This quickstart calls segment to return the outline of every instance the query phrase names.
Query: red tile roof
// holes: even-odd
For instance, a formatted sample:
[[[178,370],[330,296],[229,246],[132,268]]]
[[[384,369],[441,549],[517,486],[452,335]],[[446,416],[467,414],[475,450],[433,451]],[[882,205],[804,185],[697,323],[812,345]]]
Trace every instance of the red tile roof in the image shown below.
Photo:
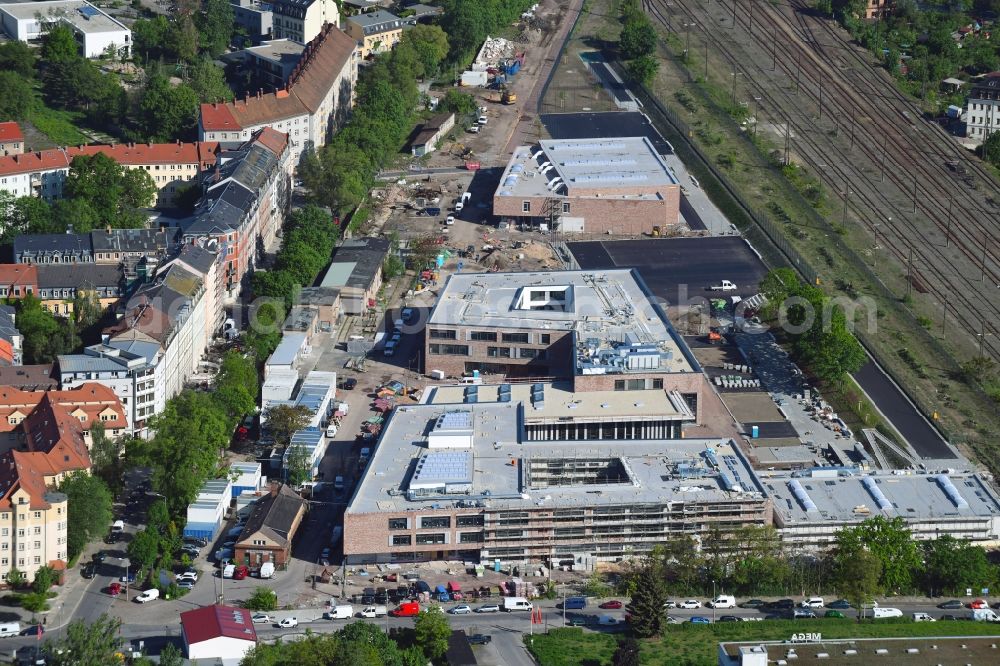
[[[7,122],[0,122],[0,142],[23,141],[24,139],[19,126],[17,122],[9,121]]]
[[[169,164],[198,164],[201,170],[215,165],[218,142],[201,142],[187,143],[178,142],[157,144],[149,143],[136,143],[104,145],[97,144],[66,148],[70,159],[78,155],[91,156],[100,153],[112,158],[118,163],[124,165]]]
[[[0,386],[0,432],[12,432],[19,427],[21,420],[26,419],[46,399],[59,406],[68,414],[80,409],[85,413],[87,426],[96,421],[100,421],[102,413],[111,408],[116,417],[104,422],[108,429],[125,428],[127,424],[125,413],[118,398],[110,388],[105,385],[87,382],[73,389],[45,391],[28,391],[10,386]],[[16,414],[21,415],[15,424],[10,424],[10,417]]]
[[[245,609],[221,605],[212,605],[184,612],[180,614],[181,621],[187,645],[199,643],[221,637],[225,637],[249,641],[256,643],[257,638],[249,611]]]
[[[0,176],[7,176],[40,171],[49,171],[64,168],[68,169],[70,161],[64,149],[50,149],[52,150],[39,151],[15,155],[11,155],[0,157]]]
[[[127,311],[117,323],[104,329],[103,333],[113,338],[137,339],[137,334],[145,337],[141,338],[164,343],[172,329],[172,323],[167,315],[152,305],[143,303],[136,306]]]
[[[45,454],[10,450],[0,456],[0,509],[10,509],[12,502],[12,497],[20,488],[28,492],[31,510],[43,510],[51,507],[45,498],[47,490],[46,476],[53,476]]]
[[[288,134],[280,132],[269,127],[264,127],[256,135],[254,140],[270,150],[276,155],[280,157],[284,152],[288,144]]]
[[[11,287],[15,285],[25,287],[31,286],[33,290],[37,294],[38,286],[38,277],[37,266],[33,264],[0,264],[0,286]]]
[[[337,77],[343,68],[354,56],[355,40],[331,24],[326,24],[321,32],[305,47],[301,60],[291,74],[286,90],[246,97],[241,100],[221,104],[209,103],[201,105],[201,127],[207,131],[229,131],[267,124],[284,119],[316,112],[334,85]]]

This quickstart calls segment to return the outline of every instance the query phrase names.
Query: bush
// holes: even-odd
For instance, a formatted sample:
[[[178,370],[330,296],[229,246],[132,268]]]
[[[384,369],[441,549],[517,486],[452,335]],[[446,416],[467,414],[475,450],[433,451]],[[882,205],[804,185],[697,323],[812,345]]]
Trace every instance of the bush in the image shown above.
[[[39,593],[33,592],[22,596],[21,601],[21,605],[24,609],[34,613],[44,611],[49,609],[48,600],[48,596],[44,593]]]
[[[278,605],[277,593],[265,587],[258,587],[251,596],[245,603],[247,609],[255,611],[272,611],[277,609]]]

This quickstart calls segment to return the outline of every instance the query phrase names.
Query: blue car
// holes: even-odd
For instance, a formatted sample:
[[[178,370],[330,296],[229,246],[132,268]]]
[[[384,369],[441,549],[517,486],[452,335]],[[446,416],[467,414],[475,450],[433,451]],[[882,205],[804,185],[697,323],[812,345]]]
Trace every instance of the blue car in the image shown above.
[[[693,624],[711,624],[711,620],[708,618],[700,616],[694,616],[690,618],[689,622]]]

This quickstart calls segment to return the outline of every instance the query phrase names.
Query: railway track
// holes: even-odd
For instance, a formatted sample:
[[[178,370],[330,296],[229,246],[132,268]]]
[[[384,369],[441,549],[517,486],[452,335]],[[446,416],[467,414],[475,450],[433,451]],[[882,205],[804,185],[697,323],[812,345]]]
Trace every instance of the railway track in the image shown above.
[[[995,189],[985,170],[950,141],[939,127],[923,123],[912,103],[883,72],[876,69],[828,23],[802,13],[803,0],[792,0],[784,9],[791,11],[791,17],[766,3],[736,7],[735,15],[764,52],[772,51],[775,72],[755,64],[730,31],[710,21],[711,29],[705,30],[705,9],[689,0],[674,0],[668,8],[665,0],[646,0],[647,13],[666,27],[670,23],[669,12],[676,10],[696,25],[739,74],[760,104],[785,121],[788,133],[794,131],[797,153],[813,166],[815,172],[837,191],[845,187],[854,216],[886,244],[886,250],[903,266],[912,266],[911,283],[936,298],[953,322],[959,323],[972,344],[980,344],[975,332],[981,333],[984,352],[1000,359],[1000,343],[990,322],[1000,310],[1000,275],[996,255],[996,214],[972,196],[957,196],[942,180],[945,162],[956,161]],[[822,125],[823,116],[851,132],[851,149],[843,149],[838,141],[818,140],[827,131]],[[926,222],[915,217],[905,198],[917,199]],[[857,117],[857,109],[870,109],[873,97],[883,105],[876,113]],[[818,117],[802,111],[802,97],[813,99]],[[947,258],[935,244],[954,246],[957,257]],[[795,82],[796,93],[792,93],[777,77]],[[758,30],[749,32],[752,11]],[[834,44],[824,44],[822,37],[833,37]],[[872,173],[884,173],[873,183]],[[733,8],[732,0],[719,9]],[[862,72],[853,69],[851,64],[860,65]]]

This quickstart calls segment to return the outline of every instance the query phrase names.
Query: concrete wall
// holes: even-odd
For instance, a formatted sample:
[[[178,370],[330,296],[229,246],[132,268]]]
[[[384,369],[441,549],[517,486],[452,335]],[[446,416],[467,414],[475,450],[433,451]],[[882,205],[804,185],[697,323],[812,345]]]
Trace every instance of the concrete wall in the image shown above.
[[[425,338],[425,370],[441,370],[449,376],[461,376],[467,369],[466,363],[481,363],[508,366],[507,374],[549,376],[570,376],[572,372],[572,337],[569,331],[561,331],[540,329],[530,330],[511,330],[507,333],[529,333],[529,343],[503,342],[503,330],[472,326],[459,327],[451,326],[428,326],[428,332]],[[437,344],[469,346],[469,354],[465,356],[432,354],[431,347]],[[497,341],[481,341],[468,339],[473,331],[497,332]],[[455,330],[456,340],[431,338],[430,329],[441,330]],[[521,347],[547,352],[544,358],[519,358]],[[511,348],[511,358],[489,355],[489,347]],[[548,343],[541,343],[541,335],[550,335]]]
[[[610,231],[617,234],[637,235],[652,232],[654,226],[663,227],[679,223],[679,187],[669,187],[661,192],[662,198],[653,200],[598,198],[557,197],[556,216],[564,215],[584,219],[584,231],[588,233],[604,233]],[[503,218],[540,218],[546,215],[545,207],[548,197],[493,196],[494,215]],[[524,201],[530,202],[530,212],[523,212]],[[564,213],[563,202],[570,203],[569,210]]]

